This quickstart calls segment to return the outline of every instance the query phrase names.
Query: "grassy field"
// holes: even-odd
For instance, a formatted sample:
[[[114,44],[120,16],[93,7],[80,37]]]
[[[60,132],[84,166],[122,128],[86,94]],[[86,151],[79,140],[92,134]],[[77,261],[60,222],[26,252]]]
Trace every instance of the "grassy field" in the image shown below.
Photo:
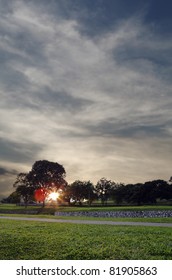
[[[133,226],[86,225],[68,224],[57,223],[59,224],[40,222],[22,221],[0,220],[0,259],[20,259],[25,260],[30,259],[34,260],[39,259],[61,259],[65,260],[70,259],[120,259],[168,259],[172,260],[172,232],[170,228]],[[62,219],[70,219],[67,217],[57,216],[53,216],[54,211],[101,211],[150,210],[172,210],[172,206],[142,206],[138,207],[134,206],[130,207],[57,207],[46,207],[42,210],[39,206],[28,206],[27,211],[39,210],[39,214],[35,215],[27,214],[12,214],[15,213],[25,213],[25,207],[8,204],[0,204],[0,215],[7,216],[17,216]],[[71,219],[124,221],[147,222],[161,222],[172,223],[172,218],[106,218],[70,217]],[[9,215],[4,213],[10,211]]]
[[[4,216],[21,217],[33,218],[37,217],[40,218],[57,219],[70,220],[68,219],[75,220],[87,220],[112,221],[121,221],[136,222],[140,222],[159,223],[172,223],[172,217],[158,218],[131,218],[127,217],[125,218],[117,217],[119,218],[109,217],[104,217],[106,218],[100,217],[94,217],[76,216],[57,216],[42,214],[35,215],[27,214],[8,214],[0,213],[0,216]]]
[[[53,260],[57,259],[66,260],[71,259],[75,260],[92,259],[116,259],[121,260],[126,259],[130,260],[137,259],[155,259],[172,260],[172,232],[170,228],[139,227],[123,226],[95,225],[60,224],[25,221],[18,221],[0,220],[0,259],[7,259],[34,260],[39,259],[43,260],[48,259]]]
[[[16,216],[33,217],[37,216],[41,218],[66,219],[69,219],[69,216],[54,216],[54,212],[57,211],[62,212],[66,212],[71,211],[69,212],[80,211],[138,211],[159,210],[172,210],[172,206],[137,206],[103,207],[50,207],[46,206],[46,207],[42,209],[41,207],[35,206],[28,206],[26,210],[24,206],[17,206],[14,204],[0,204],[0,216]],[[82,217],[77,216],[75,217],[70,216],[70,219],[76,220],[80,219],[89,220],[101,220],[120,221],[124,221],[145,222],[151,222],[168,223],[172,223],[172,217],[166,218],[115,218],[111,217],[109,218],[87,217],[82,216]],[[36,214],[32,215],[32,211],[34,211],[36,210],[39,212]]]
[[[66,211],[64,212],[73,211],[137,211],[160,210],[172,210],[172,206],[163,205],[143,206],[106,206],[102,207],[100,206],[96,207],[94,206],[90,207],[86,206],[80,207],[57,206],[56,207],[48,206],[48,205],[44,208],[43,208],[39,206],[29,206],[26,208],[23,206],[17,206],[14,204],[0,204],[0,213],[3,212],[10,210],[9,211],[19,212],[32,211],[36,210],[42,213],[48,214],[52,214],[56,211]]]

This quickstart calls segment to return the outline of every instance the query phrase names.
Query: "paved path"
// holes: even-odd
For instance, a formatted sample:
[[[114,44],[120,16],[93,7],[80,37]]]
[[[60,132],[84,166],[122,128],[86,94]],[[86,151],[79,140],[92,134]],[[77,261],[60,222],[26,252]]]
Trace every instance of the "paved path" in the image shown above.
[[[63,223],[82,224],[86,224],[105,225],[114,225],[138,226],[146,226],[163,227],[172,227],[172,223],[161,223],[135,222],[122,222],[110,221],[86,220],[81,220],[59,219],[38,218],[19,217],[1,216],[0,215],[0,219],[12,220],[29,221],[49,222],[58,223]]]

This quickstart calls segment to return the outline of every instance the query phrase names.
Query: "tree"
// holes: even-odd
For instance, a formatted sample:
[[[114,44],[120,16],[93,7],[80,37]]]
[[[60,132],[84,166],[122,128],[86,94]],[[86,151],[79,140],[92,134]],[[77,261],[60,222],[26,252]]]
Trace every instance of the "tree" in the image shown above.
[[[115,203],[119,205],[120,204],[124,201],[122,200],[125,200],[126,192],[126,186],[124,184],[120,183],[114,183],[112,187],[111,194],[111,196]]]
[[[147,193],[145,191],[144,185],[141,183],[135,183],[137,184],[132,184],[126,185],[127,193],[126,191],[125,200],[129,203],[135,203],[133,204],[137,203],[135,204],[140,205],[143,203],[146,203],[147,201]]]
[[[151,182],[147,182],[143,184],[142,183],[130,184],[126,185],[123,189],[123,200],[127,202],[127,203],[141,205],[141,204],[150,203],[156,203],[156,194],[153,183]]]
[[[169,199],[172,195],[171,189],[169,184],[166,182],[162,180],[156,180],[152,181],[149,181],[142,184],[141,183],[133,184],[126,185],[126,192],[124,196],[127,203],[137,203],[138,205],[145,204],[155,204],[157,199],[157,198],[162,199]]]
[[[2,201],[0,202],[5,203],[19,203],[20,201],[20,194],[17,192],[16,191],[12,192],[7,198],[2,199]]]
[[[172,198],[172,185],[167,182],[163,180],[159,180],[161,179],[152,181],[152,185],[153,184],[156,191],[156,195],[160,200],[164,199],[168,200]]]
[[[99,198],[100,198],[103,205],[104,205],[106,201],[107,204],[107,201],[111,194],[112,187],[114,183],[110,180],[108,180],[105,178],[101,178],[97,183],[95,187],[95,189]]]
[[[20,197],[22,197],[24,201],[26,208],[28,203],[28,202],[31,198],[33,195],[34,189],[32,185],[30,183],[27,177],[29,175],[26,173],[19,173],[17,176],[16,180],[13,185],[16,189],[16,193],[20,195]]]
[[[68,192],[68,197],[70,198],[70,202],[71,200],[75,203],[77,202],[81,205],[84,200],[86,200],[88,201],[88,205],[91,205],[92,201],[97,197],[94,191],[94,185],[89,181],[80,181],[78,180],[69,185]]]
[[[67,202],[68,204],[69,205],[70,205],[71,195],[70,185],[69,184],[65,184],[67,185],[63,188],[63,190],[60,195],[59,198],[60,201],[63,202]]]
[[[40,161],[36,161],[32,167],[32,170],[28,173],[27,178],[27,179],[34,189],[43,189],[45,193],[45,199],[49,192],[56,191],[65,187],[67,183],[66,184],[65,178],[66,174],[65,170],[63,166],[56,162],[52,162],[45,160],[38,160]]]

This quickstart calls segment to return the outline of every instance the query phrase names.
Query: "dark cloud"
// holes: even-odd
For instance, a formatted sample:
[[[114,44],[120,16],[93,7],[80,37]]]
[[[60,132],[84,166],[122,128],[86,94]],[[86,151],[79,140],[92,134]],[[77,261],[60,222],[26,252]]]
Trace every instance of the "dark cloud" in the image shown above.
[[[38,145],[36,144],[34,145],[33,143],[29,144],[30,143],[20,143],[20,139],[17,143],[13,141],[8,140],[0,139],[0,145],[1,157],[1,161],[6,160],[11,162],[12,163],[19,163],[33,162],[34,157],[36,160],[37,156],[36,158],[37,153],[44,147],[40,144]]]
[[[50,13],[52,18],[57,19],[57,14],[59,19],[68,20],[74,20],[78,22],[77,29],[82,33],[80,34],[93,37],[108,32],[114,28],[114,26],[120,24],[121,20],[125,20],[141,11],[143,11],[149,2],[149,0],[141,1],[143,0],[131,0],[128,6],[128,0],[93,0],[83,0],[85,1],[77,0],[57,0],[48,0],[50,1],[42,0],[37,0],[36,7],[35,5],[35,0],[31,0],[27,2],[28,7],[34,6],[43,14]],[[4,3],[3,8],[5,12],[13,13],[13,9],[9,5]],[[37,52],[37,47],[32,50]],[[27,42],[27,36],[26,39]]]
[[[129,44],[125,45],[125,44],[114,53],[114,57],[116,57],[119,64],[120,63],[127,63],[131,62],[136,64],[136,66],[140,64],[144,61],[148,61],[146,62],[152,63],[152,67],[154,64],[156,68],[157,66],[159,71],[164,67],[170,67],[172,62],[171,55],[171,49],[166,49],[163,54],[162,52],[163,46],[158,49],[148,49],[151,46],[142,45],[142,40],[140,36],[140,46],[138,49],[138,40],[137,42],[137,46],[133,41]]]
[[[64,18],[77,20],[79,24],[78,28],[81,33],[88,36],[96,36],[103,33],[108,32],[113,29],[115,25],[119,23],[119,20],[126,19],[130,17],[143,7],[143,0],[134,0],[130,1],[130,5],[129,6],[127,0],[114,0],[116,1],[98,0],[93,1],[91,0],[87,0],[83,1],[77,0],[69,1],[71,0],[61,0],[55,5],[54,0],[53,2],[55,10],[60,10],[60,11]]]
[[[8,97],[12,99],[14,96],[14,102],[18,101],[16,99],[17,96],[15,94],[16,92],[19,93],[22,91],[25,95],[27,89],[30,85],[28,80],[22,72],[21,74],[21,72],[11,68],[11,66],[6,66],[1,65],[1,74],[0,78],[1,86],[8,92],[13,93]],[[11,105],[11,101],[7,104],[10,106]],[[20,96],[18,96],[18,99],[20,99]],[[7,56],[9,55],[7,54],[6,54]],[[21,103],[19,102],[18,102],[19,104]]]
[[[0,176],[7,175],[17,175],[18,173],[19,172],[15,170],[11,170],[1,167],[0,168]]]
[[[1,12],[5,14],[7,14],[11,12],[12,12],[12,8],[11,1],[7,0],[1,0]]]
[[[81,112],[83,109],[92,104],[94,102],[88,99],[84,98],[75,97],[66,92],[57,91],[53,91],[51,88],[45,87],[42,91],[37,93],[36,96],[36,102],[37,104],[41,104],[43,106],[51,106],[55,109],[63,109],[63,113],[66,110],[68,110],[72,112],[72,113],[76,112],[77,113]]]
[[[131,126],[125,128],[119,129],[116,131],[117,137],[126,137],[130,138],[141,137],[142,139],[143,135],[145,138],[154,137],[160,137],[160,138],[167,135],[166,130],[165,132],[165,127],[162,125],[139,125],[133,126],[129,125]]]
[[[112,119],[111,121],[103,121],[100,123],[96,125],[89,125],[84,126],[88,129],[90,135],[92,135],[104,137],[110,137],[119,138],[117,137],[124,138],[144,138],[142,137],[148,138],[153,137],[157,137],[161,138],[169,136],[167,131],[166,130],[166,125],[161,125],[159,124],[155,125],[147,124],[148,125],[141,124],[123,123],[119,124],[115,119],[113,123]]]

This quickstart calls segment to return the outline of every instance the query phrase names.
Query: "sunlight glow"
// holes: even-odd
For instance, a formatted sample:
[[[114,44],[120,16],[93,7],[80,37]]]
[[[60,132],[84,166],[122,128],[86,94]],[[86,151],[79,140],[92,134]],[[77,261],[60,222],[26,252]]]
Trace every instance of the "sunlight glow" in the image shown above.
[[[48,195],[48,200],[55,200],[53,201],[57,200],[58,196],[59,198],[59,193],[57,192],[53,192]]]

